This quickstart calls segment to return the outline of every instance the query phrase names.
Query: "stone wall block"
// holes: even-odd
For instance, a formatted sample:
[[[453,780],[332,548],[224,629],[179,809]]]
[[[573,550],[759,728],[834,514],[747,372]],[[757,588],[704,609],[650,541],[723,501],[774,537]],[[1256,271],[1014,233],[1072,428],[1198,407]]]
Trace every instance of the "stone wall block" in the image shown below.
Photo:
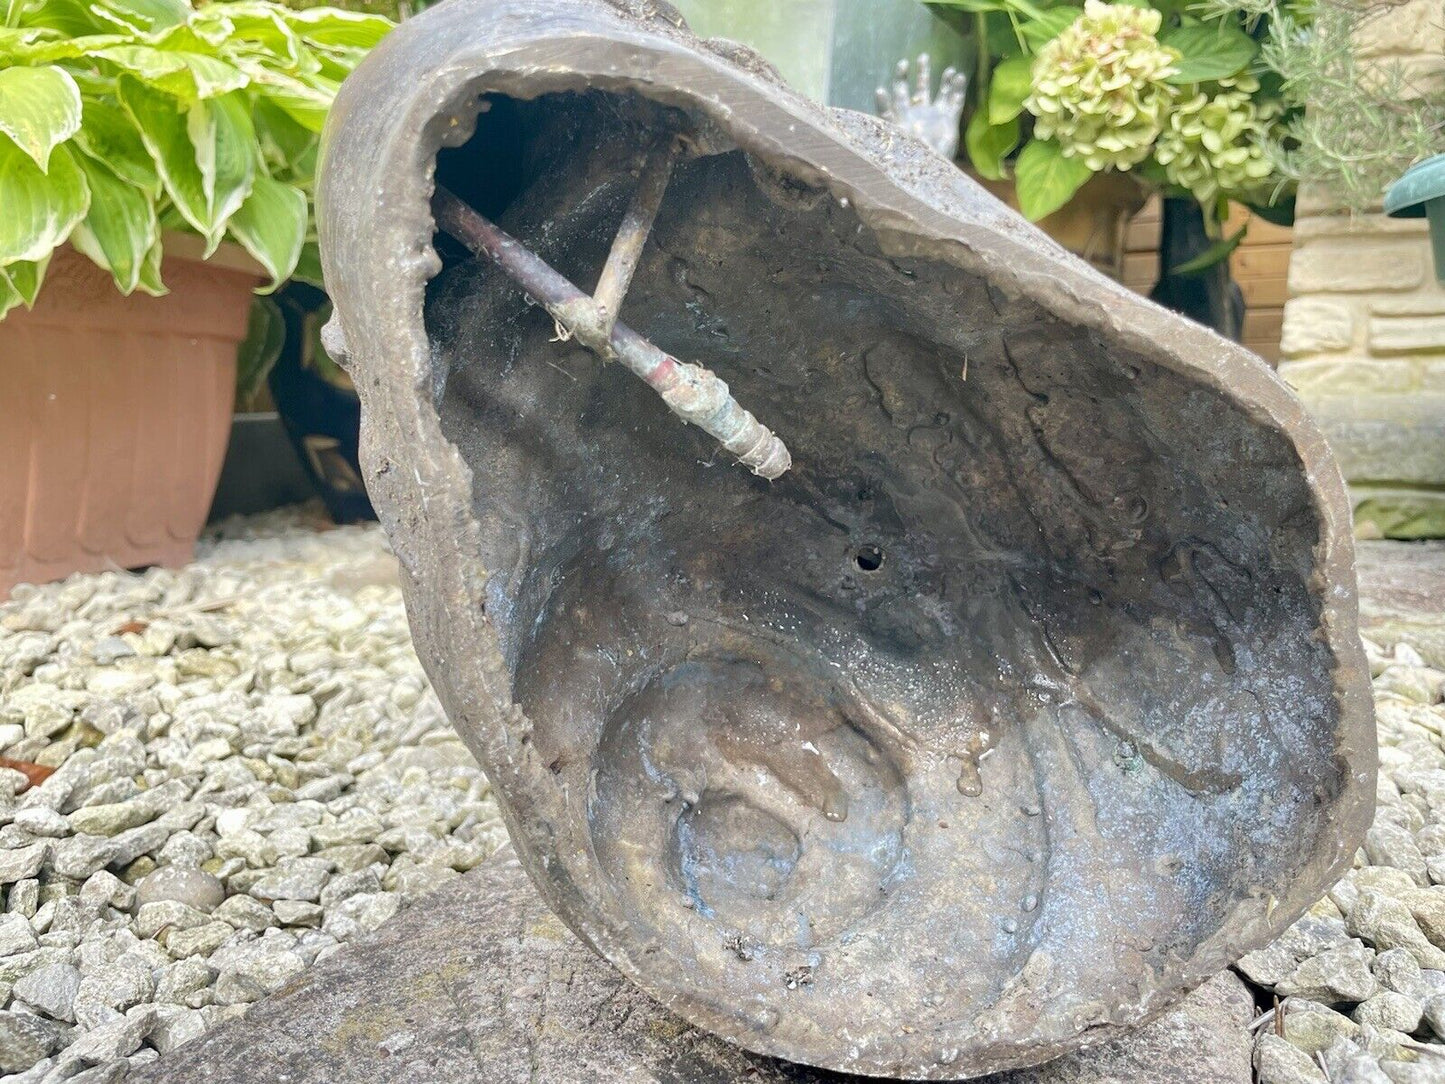
[[[1346,350],[1354,343],[1355,317],[1349,304],[1341,300],[1318,297],[1298,297],[1285,302],[1281,351],[1287,357]]]
[[[1377,316],[1370,319],[1368,325],[1368,342],[1371,353],[1388,354],[1415,352],[1430,352],[1445,353],[1445,315],[1423,315],[1419,316]]]
[[[1380,6],[1375,13],[1363,20],[1354,35],[1355,52],[1359,57],[1368,58],[1426,53],[1445,54],[1445,22],[1438,0],[1410,0],[1406,3]]]
[[[1281,362],[1279,374],[1306,399],[1406,393],[1427,388],[1423,364],[1420,360],[1403,358],[1375,359],[1348,355]],[[1445,363],[1436,379],[1445,382]],[[1431,390],[1445,390],[1445,383],[1440,383]]]
[[[1293,294],[1406,290],[1417,288],[1424,282],[1427,249],[1415,240],[1361,236],[1340,236],[1314,239],[1299,246],[1292,255],[1287,286]]]

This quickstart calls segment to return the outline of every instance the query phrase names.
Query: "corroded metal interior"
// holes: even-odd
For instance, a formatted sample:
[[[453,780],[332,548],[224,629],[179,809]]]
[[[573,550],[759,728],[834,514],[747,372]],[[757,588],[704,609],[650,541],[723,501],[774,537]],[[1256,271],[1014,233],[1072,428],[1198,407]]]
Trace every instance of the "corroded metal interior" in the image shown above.
[[[1335,467],[1295,401],[1256,358],[1123,292],[1046,241],[930,152],[864,117],[813,109],[733,50],[702,47],[662,15],[626,15],[603,3],[455,0],[405,25],[346,88],[330,134],[322,221],[328,276],[363,405],[368,486],[403,562],[417,643],[455,723],[487,766],[527,869],[554,909],[601,953],[677,1012],[750,1048],[844,1071],[950,1079],[1038,1061],[1138,1022],[1294,919],[1345,866],[1368,821],[1374,762],[1366,679],[1355,633],[1347,512]],[[792,450],[793,468],[773,483],[752,476],[630,378],[572,341],[497,268],[430,234],[431,174],[584,288],[592,287],[659,133],[679,133],[689,149],[676,168],[620,314],[663,350],[711,368]],[[401,102],[389,120],[368,110],[386,94]]]

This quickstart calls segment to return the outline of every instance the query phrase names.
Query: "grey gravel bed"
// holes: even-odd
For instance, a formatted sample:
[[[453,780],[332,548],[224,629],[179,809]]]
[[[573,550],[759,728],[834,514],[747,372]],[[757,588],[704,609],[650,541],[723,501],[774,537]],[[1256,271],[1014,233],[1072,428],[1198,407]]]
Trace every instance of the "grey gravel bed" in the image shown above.
[[[0,755],[58,769],[37,787],[18,771],[0,766],[0,1084],[110,1081],[207,1031],[494,851],[506,838],[485,778],[447,724],[412,652],[392,559],[377,528],[318,531],[295,510],[230,523],[185,570],[79,577],[67,583],[19,590],[0,610]],[[1273,946],[1244,958],[1238,968],[1275,1007],[1256,1020],[1255,1063],[1261,1084],[1445,1084],[1445,675],[1403,642],[1387,652],[1367,642],[1375,679],[1382,761],[1379,814],[1353,871]]]
[[[4,1082],[106,1081],[205,1032],[453,876],[480,863],[506,839],[486,780],[443,716],[412,651],[392,557],[375,527],[314,531],[300,511],[232,523],[184,570],[77,577],[63,584],[21,589],[0,610],[0,755],[59,769],[37,787],[15,770],[0,767],[0,1075]]]
[[[1434,1084],[1445,1082],[1445,891],[1445,704],[1445,671],[1429,666],[1409,643],[1396,643],[1388,653],[1367,640],[1376,698],[1380,758],[1377,816],[1352,871],[1272,946],[1241,959],[1238,970],[1279,1002],[1258,1024],[1254,1058],[1260,1084]]]

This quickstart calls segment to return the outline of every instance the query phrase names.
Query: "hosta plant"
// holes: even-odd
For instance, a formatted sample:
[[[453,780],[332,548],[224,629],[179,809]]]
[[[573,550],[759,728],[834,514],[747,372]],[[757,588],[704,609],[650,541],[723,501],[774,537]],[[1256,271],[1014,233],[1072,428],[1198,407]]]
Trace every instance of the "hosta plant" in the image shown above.
[[[120,292],[164,293],[160,269],[163,230],[185,230],[202,236],[208,254],[228,238],[240,243],[268,272],[272,288],[301,268],[316,273],[310,207],[319,132],[338,85],[359,60],[393,25],[383,17],[324,8],[298,10],[260,0],[193,5],[187,0],[0,0],[0,209],[0,314],[35,301],[52,251],[67,242],[111,273]]]
[[[1013,178],[1023,213],[1036,220],[1062,207],[1095,172],[1126,171],[1165,195],[1188,195],[1199,202],[1211,223],[1222,223],[1231,199],[1262,209],[1288,198],[1290,183],[1273,164],[1288,118],[1279,80],[1261,67],[1259,42],[1270,31],[1265,22],[1240,10],[1217,5],[1208,11],[1184,0],[1066,1],[1049,7],[1043,0],[929,0],[938,7],[969,12],[980,50],[968,104],[965,145],[972,167],[989,179]]]

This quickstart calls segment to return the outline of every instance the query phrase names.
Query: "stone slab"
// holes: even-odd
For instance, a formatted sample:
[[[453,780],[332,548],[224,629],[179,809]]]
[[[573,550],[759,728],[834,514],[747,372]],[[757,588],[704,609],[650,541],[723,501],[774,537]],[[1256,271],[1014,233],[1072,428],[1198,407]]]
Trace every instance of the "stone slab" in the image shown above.
[[[1360,541],[1357,545],[1357,562],[1360,590],[1360,626],[1362,634],[1387,648],[1403,641],[1416,649],[1432,666],[1445,667],[1445,623],[1440,619],[1445,610],[1445,542]]]
[[[401,914],[370,938],[323,962],[237,1020],[127,1076],[126,1084],[607,1084],[841,1084],[866,1078],[839,1076],[750,1055],[678,1019],[631,985],[577,940],[544,906],[507,847],[491,860]],[[1194,993],[1178,1009],[1121,1040],[1055,1061],[1049,1066],[986,1078],[994,1084],[1250,1084],[1249,1022],[1253,1001],[1238,977],[1227,971]]]

